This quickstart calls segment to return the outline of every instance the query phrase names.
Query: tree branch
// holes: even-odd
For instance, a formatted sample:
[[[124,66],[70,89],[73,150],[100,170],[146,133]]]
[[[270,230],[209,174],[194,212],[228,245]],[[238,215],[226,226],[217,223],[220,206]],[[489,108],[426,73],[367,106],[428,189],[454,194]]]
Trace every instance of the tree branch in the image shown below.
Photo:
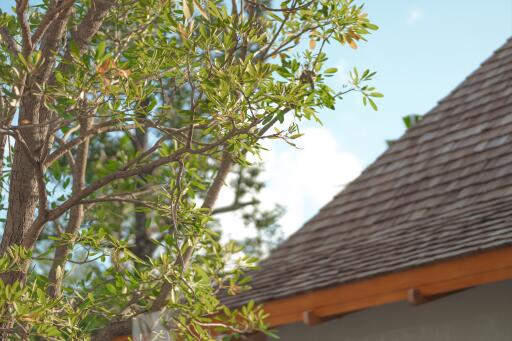
[[[45,160],[45,167],[49,167],[52,163],[59,159],[65,154],[69,151],[76,146],[81,144],[89,138],[90,136],[109,132],[129,130],[140,126],[140,124],[131,124],[119,127],[117,126],[112,126],[112,121],[99,124],[93,127],[83,134],[76,138],[60,146],[54,151],[50,154],[49,154]]]
[[[220,191],[223,186],[233,164],[233,160],[231,156],[228,152],[223,152],[223,156],[217,174],[207,192],[203,203],[201,207],[211,211],[218,198]],[[173,284],[165,281],[158,295],[155,299],[151,307],[151,311],[158,311],[165,307],[170,291],[172,290]],[[183,257],[182,263],[183,271],[187,268],[194,251],[194,247],[190,246]]]
[[[74,4],[75,0],[65,0],[61,3],[55,2],[56,6],[48,10],[41,22],[36,31],[32,37],[32,45],[36,45],[44,34],[53,21],[61,12],[66,10]]]
[[[174,134],[179,135],[190,128],[187,127],[179,129],[175,129],[166,127],[161,127],[150,120],[140,120],[136,123],[119,126],[120,120],[110,120],[98,124],[94,126],[82,135],[62,145],[45,158],[45,167],[49,167],[54,162],[62,157],[65,153],[83,142],[87,137],[99,134],[120,131],[125,131],[142,127],[152,127],[169,135],[173,135]],[[128,119],[132,121],[134,119]],[[166,137],[165,139],[170,137]]]
[[[26,17],[26,11],[28,7],[28,0],[16,0],[16,12],[18,20],[20,25],[22,38],[22,50],[24,55],[27,56],[29,55],[33,48],[32,40],[31,38],[30,27]]]
[[[220,214],[235,211],[245,207],[259,204],[261,202],[258,200],[251,200],[253,201],[245,202],[238,202],[234,203],[231,205],[217,208],[212,210],[212,215]]]
[[[15,55],[20,52],[20,48],[19,48],[18,44],[9,33],[7,29],[8,28],[3,27],[1,28],[0,29],[0,38],[2,38],[2,40],[6,45],[9,51],[14,55]]]
[[[124,321],[114,322],[108,325],[108,328],[104,328],[100,330],[95,334],[91,337],[91,341],[103,341],[110,340],[117,336],[125,336],[131,333],[132,329],[132,320],[126,320]]]
[[[45,217],[38,217],[30,227],[27,232],[22,244],[25,247],[32,248],[40,234],[43,226],[47,222],[57,219],[71,208],[76,205],[82,200],[89,195],[114,181],[124,179],[144,173],[148,173],[163,165],[180,160],[186,154],[203,154],[223,144],[236,135],[246,133],[252,129],[259,121],[255,121],[245,128],[235,129],[216,142],[195,150],[190,148],[181,148],[169,156],[163,157],[143,165],[130,169],[123,169],[108,175],[97,181],[73,195],[67,200],[59,206],[48,212]]]
[[[78,192],[72,195],[69,199],[59,206],[48,213],[47,218],[42,220],[36,219],[36,221],[29,230],[24,241],[23,245],[27,247],[32,247],[37,239],[42,227],[47,221],[51,221],[57,219],[75,205],[79,204],[82,199],[114,181],[131,177],[147,171],[151,171],[156,168],[168,163],[178,160],[187,150],[182,149],[167,157],[161,158],[150,163],[131,169],[116,172],[106,176]]]
[[[88,209],[92,206],[97,203],[108,202],[115,202],[117,201],[122,202],[132,200],[136,200],[137,202],[144,203],[144,205],[149,207],[149,205],[143,201],[136,198],[150,193],[154,193],[156,187],[160,187],[160,185],[151,185],[134,192],[133,191],[129,192],[117,193],[110,195],[103,196],[91,199],[81,201],[82,204],[86,205],[86,209]],[[129,201],[133,203],[135,201]]]
[[[201,208],[206,208],[211,210],[217,199],[221,189],[230,170],[233,163],[232,156],[228,153],[224,151],[222,160],[218,172],[209,189]],[[98,331],[91,339],[93,341],[107,340],[109,337],[127,335],[130,333],[132,326],[132,320],[130,319],[120,322],[110,324]],[[150,311],[158,311],[165,307],[170,292],[172,288],[172,284],[165,281],[158,295],[153,302]],[[186,269],[193,253],[193,247],[189,247],[181,262]]]
[[[54,257],[48,278],[50,284],[48,288],[48,294],[52,297],[56,297],[60,294],[66,260],[74,242],[75,236],[82,223],[84,215],[84,208],[82,203],[71,207],[68,223],[65,231],[68,235],[72,236],[67,243],[57,246],[55,252]],[[87,136],[84,141],[78,148],[77,154],[72,167],[72,178],[73,176],[72,193],[76,195],[84,188],[89,152],[89,144],[90,140]],[[82,136],[89,131],[93,121],[93,117],[88,117],[81,120],[80,125],[80,131]]]
[[[111,196],[107,197],[104,197],[80,201],[80,204],[88,205],[97,204],[95,203],[114,202],[122,202],[136,204],[142,206],[148,207],[149,208],[153,208],[154,206],[142,200],[140,200],[132,198],[128,198],[120,196]]]
[[[90,43],[97,32],[101,26],[111,7],[115,5],[118,2],[115,0],[93,0],[90,8],[84,18],[75,31],[73,31],[71,35],[80,50],[81,51],[87,47]],[[70,57],[70,50],[68,50],[66,54]]]

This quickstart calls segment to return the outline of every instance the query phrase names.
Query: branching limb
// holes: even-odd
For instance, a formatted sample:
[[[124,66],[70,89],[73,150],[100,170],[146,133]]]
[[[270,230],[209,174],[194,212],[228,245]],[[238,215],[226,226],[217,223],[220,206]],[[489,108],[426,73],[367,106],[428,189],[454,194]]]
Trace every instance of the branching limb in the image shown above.
[[[61,145],[46,158],[45,163],[45,167],[49,167],[53,163],[59,159],[70,150],[75,147],[84,142],[85,139],[91,136],[106,133],[120,131],[126,131],[143,127],[151,127],[159,130],[169,135],[163,139],[170,139],[170,135],[174,135],[182,137],[186,137],[182,133],[190,128],[187,127],[178,129],[158,126],[158,124],[150,120],[140,120],[136,123],[120,125],[120,120],[110,120],[98,124],[94,126],[82,135]],[[201,126],[201,128],[205,128],[207,126]],[[128,120],[133,121],[130,117]]]
[[[89,44],[101,26],[110,9],[118,2],[115,0],[92,0],[90,8],[82,21],[78,26],[76,30],[72,32],[72,37],[80,50],[85,49]],[[70,51],[69,49],[65,55],[70,56]]]
[[[90,205],[99,203],[112,202],[120,202],[136,204],[142,206],[144,206],[150,208],[154,208],[154,205],[151,204],[145,201],[136,199],[119,196],[111,196],[109,197],[105,197],[80,201],[80,204],[86,205]]]
[[[137,191],[126,192],[122,193],[117,193],[109,195],[102,196],[95,198],[81,201],[81,204],[84,204],[87,210],[94,206],[94,205],[98,203],[111,202],[123,202],[140,203],[149,208],[150,204],[139,199],[138,198],[147,194],[154,193],[156,188],[162,185],[153,185],[151,186],[147,186]]]
[[[52,164],[59,159],[73,148],[87,140],[90,136],[95,135],[111,132],[118,131],[122,131],[129,130],[135,128],[140,125],[135,124],[131,124],[122,126],[115,126],[110,123],[103,123],[93,127],[83,134],[76,138],[59,146],[56,150],[49,154],[45,161],[45,166],[48,167]]]
[[[233,164],[233,160],[231,156],[228,152],[224,152],[217,174],[207,192],[201,208],[212,210],[218,198],[220,191],[223,186]],[[160,311],[167,303],[168,297],[173,286],[172,283],[165,282],[162,287],[158,295],[155,299],[151,307],[151,311]],[[190,246],[183,256],[182,265],[184,271],[187,268],[194,251],[194,247]]]
[[[68,223],[65,232],[72,237],[67,243],[60,245],[56,247],[54,259],[48,276],[50,284],[48,288],[48,292],[51,297],[56,297],[60,294],[66,260],[74,242],[76,234],[82,223],[84,216],[84,208],[82,204],[78,204],[70,208],[70,214]],[[78,147],[77,154],[72,166],[72,177],[73,179],[72,190],[73,195],[79,193],[83,188],[85,181],[89,152],[89,147],[90,137],[85,137],[84,142]],[[89,131],[93,121],[92,116],[81,120],[80,125],[80,131],[82,136]]]
[[[235,129],[216,142],[197,149],[193,149],[184,147],[169,155],[152,161],[134,168],[128,169],[123,169],[108,175],[86,187],[72,196],[59,206],[48,212],[44,220],[38,217],[29,229],[23,242],[23,246],[30,248],[34,245],[45,223],[57,219],[74,206],[78,204],[86,197],[107,185],[117,180],[121,180],[145,173],[151,172],[155,169],[169,163],[178,161],[187,154],[204,154],[224,144],[230,139],[237,135],[246,133],[252,129],[258,122],[256,121],[247,127],[240,129]]]
[[[66,10],[74,4],[75,0],[65,0],[61,2],[55,2],[55,7],[49,9],[43,18],[37,29],[32,37],[32,44],[37,46],[37,44],[53,21],[61,13]]]
[[[3,27],[1,28],[0,29],[0,37],[2,40],[6,45],[8,50],[14,55],[15,55],[20,52],[20,48],[18,44],[14,39],[9,33],[7,29],[8,28]]]
[[[26,12],[28,8],[29,0],[16,0],[16,13],[20,26],[21,30],[22,42],[22,50],[24,55],[27,56],[29,55],[33,48],[32,40],[31,36],[30,27],[26,16]]]
[[[230,205],[217,208],[212,210],[212,215],[214,215],[231,212],[236,211],[242,208],[259,204],[261,202],[258,200],[251,200],[253,201],[243,202],[236,202]]]
[[[314,1],[313,0],[299,6],[293,7],[296,5],[292,3],[292,7],[288,8],[273,8],[268,6],[263,3],[250,0],[246,0],[246,1],[254,6],[259,7],[267,11],[276,12],[294,12],[299,11],[299,10],[308,8],[310,5],[314,3]]]

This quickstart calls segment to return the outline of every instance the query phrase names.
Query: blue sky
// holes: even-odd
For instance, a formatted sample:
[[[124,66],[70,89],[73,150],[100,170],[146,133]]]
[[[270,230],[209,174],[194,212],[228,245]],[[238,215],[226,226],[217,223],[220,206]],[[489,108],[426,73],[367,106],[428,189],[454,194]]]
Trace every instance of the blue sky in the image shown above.
[[[330,59],[330,65],[340,69],[340,75],[330,83],[335,89],[341,86],[344,76],[355,65],[359,70],[369,68],[378,72],[373,84],[386,96],[378,102],[379,112],[363,107],[359,96],[350,96],[338,104],[335,111],[326,110],[320,114],[325,126],[320,127],[309,124],[304,129],[306,135],[298,143],[303,150],[292,150],[287,146],[274,144],[271,152],[264,156],[267,170],[265,174],[268,186],[263,195],[264,202],[284,204],[288,212],[281,222],[287,235],[293,232],[314,214],[363,169],[386,149],[386,140],[397,138],[403,134],[404,128],[401,118],[408,114],[424,114],[461,82],[512,35],[512,0],[479,1],[475,0],[421,0],[417,1],[395,0],[370,0],[365,3],[370,18],[381,28],[355,51],[351,49],[333,44],[326,51]],[[226,225],[233,227],[233,236],[241,234],[235,219],[227,219]]]
[[[385,96],[379,103],[379,111],[375,113],[371,110],[362,108],[358,99],[353,98],[339,104],[334,112],[325,112],[322,116],[326,127],[331,130],[346,150],[353,153],[366,165],[377,157],[385,148],[385,139],[400,137],[404,129],[400,117],[412,113],[425,113],[445,96],[496,49],[501,46],[512,33],[512,1],[508,0],[479,1],[475,0],[427,0],[419,1],[391,0],[385,1],[371,0],[366,3],[366,8],[372,20],[380,26],[380,30],[370,37],[369,42],[354,52],[334,45],[327,51],[334,65],[341,65],[348,69],[353,66],[360,68],[369,68],[378,72],[374,84]]]

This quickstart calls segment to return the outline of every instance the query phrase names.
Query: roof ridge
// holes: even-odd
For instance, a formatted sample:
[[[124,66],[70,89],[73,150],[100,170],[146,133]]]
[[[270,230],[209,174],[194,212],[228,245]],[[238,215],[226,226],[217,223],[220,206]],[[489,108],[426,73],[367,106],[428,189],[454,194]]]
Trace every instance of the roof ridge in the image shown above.
[[[490,57],[489,57],[482,62],[480,64],[476,69],[463,79],[463,81],[457,86],[447,95],[444,97],[439,101],[438,100],[438,105],[444,101],[446,99],[451,96],[457,91],[461,88],[461,86],[469,80],[469,79],[478,74],[478,71],[487,64],[491,62],[498,54],[499,52],[512,48],[512,37],[510,37],[506,42],[492,53]]]
[[[356,189],[352,191],[348,188],[347,188],[335,195],[335,198],[341,195],[343,191],[347,191],[352,194],[361,191],[369,189],[371,187],[362,187]],[[437,164],[433,166],[423,168],[426,170],[441,166],[442,165],[464,158],[466,156],[461,156],[461,157],[449,160],[444,163]],[[481,141],[480,142],[451,150],[454,151],[458,151],[469,147],[478,145]],[[394,172],[394,170],[385,172],[379,173],[379,176],[386,175]],[[413,165],[412,166],[416,165],[420,165],[423,161],[417,161],[419,162],[414,162],[409,165]],[[394,180],[383,181],[377,184],[385,184],[390,182]],[[434,156],[440,156],[450,153],[448,152],[444,153],[437,154]],[[437,148],[430,148],[432,149],[427,149],[421,152],[426,152]],[[507,133],[497,136],[498,137],[506,136],[509,134]],[[478,136],[480,134],[478,133],[474,134],[468,137]],[[510,115],[506,114],[499,117],[499,119]],[[503,108],[511,106],[510,104],[502,106]],[[393,162],[388,162],[383,165],[391,164]],[[414,154],[410,156],[417,155],[418,154]],[[325,205],[322,209],[326,208]],[[456,142],[461,140],[455,140]]]

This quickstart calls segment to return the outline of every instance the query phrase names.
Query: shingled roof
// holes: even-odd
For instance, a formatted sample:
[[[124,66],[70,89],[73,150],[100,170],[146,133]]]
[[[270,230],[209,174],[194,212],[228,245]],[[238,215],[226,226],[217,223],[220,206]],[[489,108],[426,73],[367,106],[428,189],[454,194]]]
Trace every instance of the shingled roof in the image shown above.
[[[512,244],[512,39],[510,39],[450,94],[424,116],[423,120],[410,129],[371,165],[300,229],[274,251],[261,265],[261,269],[252,273],[252,290],[240,295],[224,298],[225,303],[232,306],[240,305],[251,299],[262,302],[404,270]]]

